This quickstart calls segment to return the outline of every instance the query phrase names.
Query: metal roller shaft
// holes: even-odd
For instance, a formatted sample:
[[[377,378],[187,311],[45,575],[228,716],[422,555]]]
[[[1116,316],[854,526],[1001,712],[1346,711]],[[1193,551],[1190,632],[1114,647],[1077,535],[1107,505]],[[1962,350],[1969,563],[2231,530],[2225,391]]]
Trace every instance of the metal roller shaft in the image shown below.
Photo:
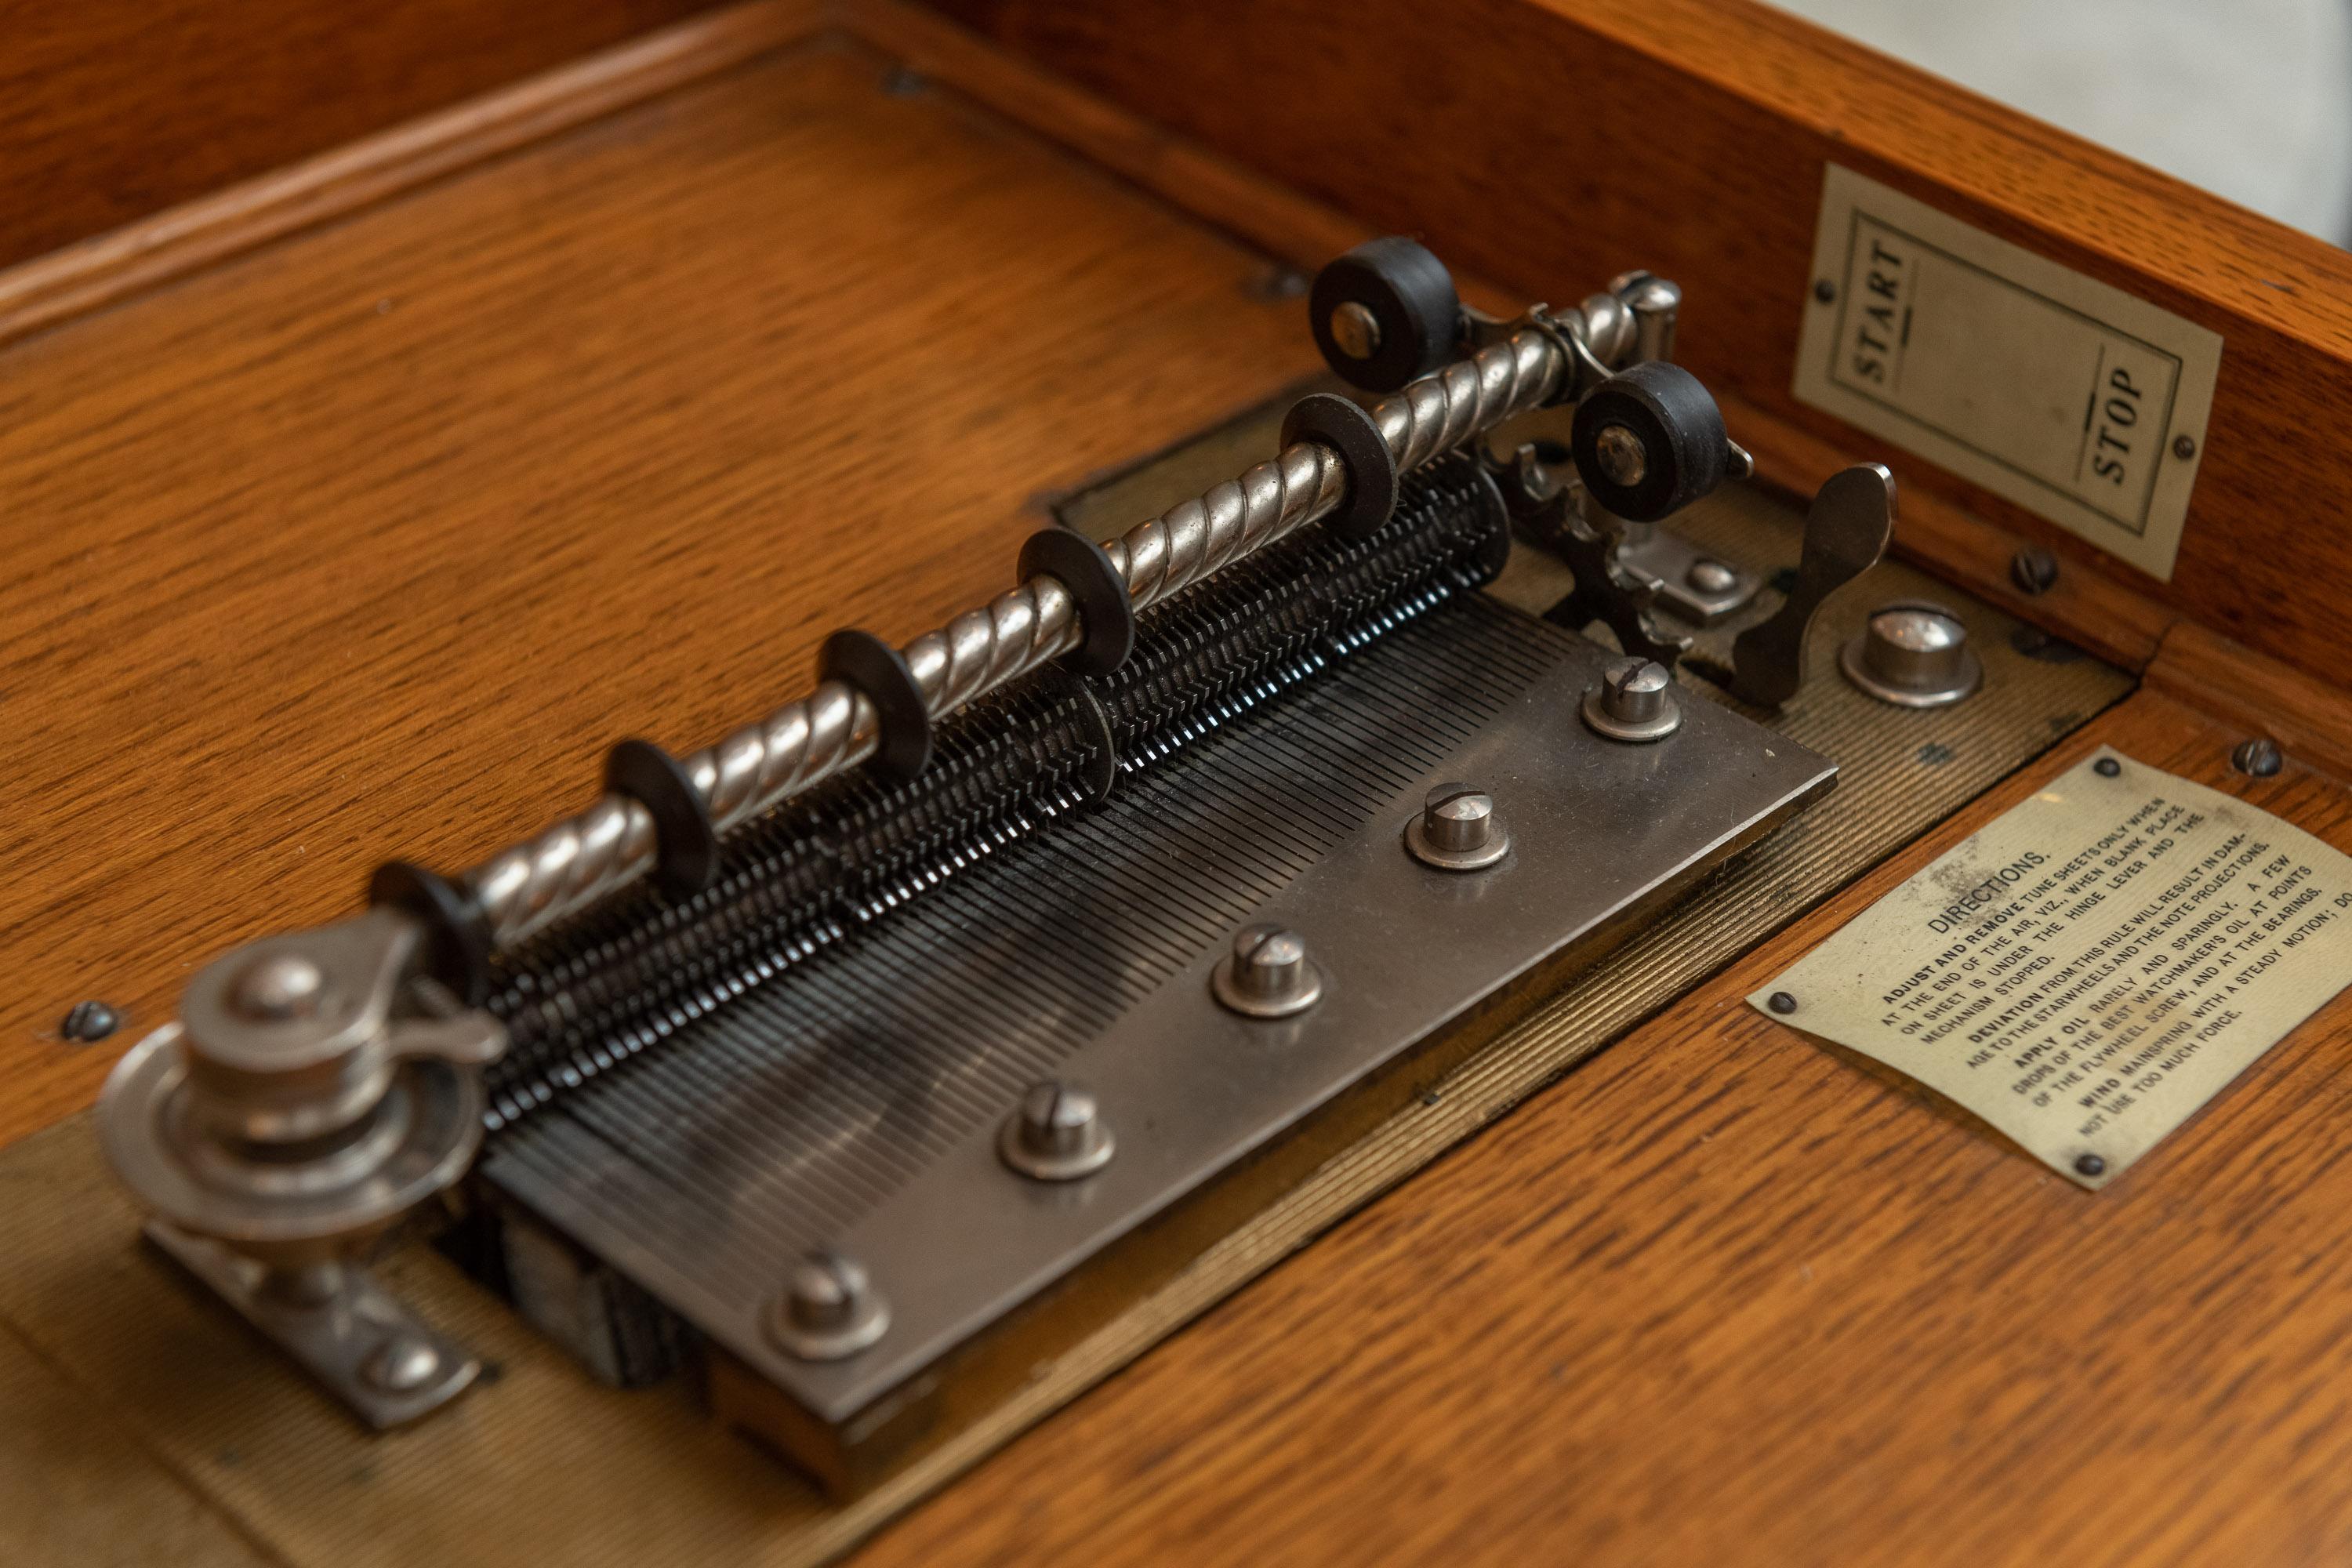
[[[1345,497],[1346,471],[1336,451],[1309,440],[1133,528],[1104,546],[1139,611],[1335,510]],[[635,882],[656,864],[657,837],[651,816],[633,798],[608,794],[587,809],[467,873],[497,947],[505,948]],[[869,757],[877,743],[877,714],[860,693],[832,681],[682,761],[721,834]],[[1549,396],[1566,371],[1566,355],[1552,337],[1530,327],[1399,390],[1370,411],[1400,472],[1469,440]],[[932,717],[940,718],[1077,646],[1081,634],[1073,598],[1059,580],[1041,574],[901,649]]]

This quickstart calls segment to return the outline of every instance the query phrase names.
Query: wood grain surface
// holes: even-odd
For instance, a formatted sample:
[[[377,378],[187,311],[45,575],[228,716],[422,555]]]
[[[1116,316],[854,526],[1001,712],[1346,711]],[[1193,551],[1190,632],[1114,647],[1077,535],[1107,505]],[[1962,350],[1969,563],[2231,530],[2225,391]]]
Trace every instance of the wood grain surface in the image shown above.
[[[2340,1561],[2352,1550],[2352,1168],[2343,1158],[2352,1085],[2342,1070],[2352,995],[2340,996],[2102,1194],[2084,1194],[1956,1110],[1844,1061],[1744,1004],[1743,994],[1942,850],[2101,743],[2238,795],[2352,849],[2352,794],[2295,765],[2269,782],[2238,778],[2225,762],[2235,735],[2162,696],[2143,692],[1648,1025],[1022,1439],[877,1542],[862,1567],[1065,1561],[1366,1563],[2285,1564]]]
[[[1888,460],[1915,489],[1933,487],[2075,563],[2101,559],[2071,533],[1796,403],[1790,390],[1825,162],[1833,161],[1899,187],[1966,221],[2221,332],[2225,350],[2185,542],[2170,584],[2104,562],[2135,588],[2242,643],[2324,675],[2342,668],[2347,644],[2340,607],[2352,584],[2352,537],[2323,525],[2352,482],[2352,256],[1750,0],[1467,0],[1439,12],[1415,0],[1363,0],[1340,11],[1309,0],[1139,0],[1113,8],[1054,0],[937,0],[940,7],[995,40],[1172,132],[1377,226],[1420,235],[1448,260],[1555,303],[1635,264],[1672,276],[1686,289],[1677,356],[1717,388],[1835,445],[1845,460]]]
[[[0,475],[14,555],[0,591],[0,701],[8,728],[0,927],[0,1140],[85,1104],[118,1049],[164,1018],[191,967],[241,939],[352,910],[369,868],[395,854],[460,868],[590,798],[604,748],[635,733],[683,751],[806,690],[817,641],[849,624],[902,640],[1004,587],[1039,495],[1160,447],[1271,395],[1314,365],[1298,304],[1265,289],[1266,262],[945,93],[886,91],[887,61],[848,44],[817,43],[668,97],[0,352]],[[58,1020],[85,997],[125,1010],[124,1032],[94,1047],[59,1041]]]
[[[711,0],[395,0],[372,5],[322,5],[314,0],[80,0],[74,4],[18,4],[7,7],[0,80],[0,265],[39,255],[620,41],[709,5]]]
[[[821,0],[749,0],[587,57],[152,213],[104,234],[0,272],[0,344],[111,304],[309,227],[346,218],[370,205],[811,35],[825,25],[830,8]]]

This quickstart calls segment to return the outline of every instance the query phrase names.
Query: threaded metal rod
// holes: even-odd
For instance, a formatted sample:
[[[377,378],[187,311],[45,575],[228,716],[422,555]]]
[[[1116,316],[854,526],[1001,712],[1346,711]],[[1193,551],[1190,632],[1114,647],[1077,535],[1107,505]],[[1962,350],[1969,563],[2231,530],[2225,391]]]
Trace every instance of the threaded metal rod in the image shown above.
[[[1104,546],[1139,611],[1332,511],[1344,499],[1347,474],[1338,453],[1317,442],[1299,442],[1241,475],[1132,528]],[[477,867],[466,879],[485,911],[494,945],[509,946],[629,885],[653,868],[657,850],[655,825],[646,808],[629,797],[607,794],[584,811]],[[841,682],[831,681],[682,762],[720,835],[869,757],[877,744],[877,713],[864,697]],[[1551,336],[1529,327],[1405,386],[1370,411],[1399,471],[1410,470],[1548,397],[1566,371],[1566,355]],[[1040,574],[901,649],[930,715],[937,720],[1077,646],[1082,634],[1072,596],[1059,580]]]

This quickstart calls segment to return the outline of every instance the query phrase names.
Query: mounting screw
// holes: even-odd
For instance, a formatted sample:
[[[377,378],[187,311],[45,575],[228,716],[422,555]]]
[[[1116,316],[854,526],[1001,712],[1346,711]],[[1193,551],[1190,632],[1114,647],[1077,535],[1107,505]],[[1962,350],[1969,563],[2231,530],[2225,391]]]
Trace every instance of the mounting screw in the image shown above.
[[[120,1027],[121,1018],[116,1009],[102,1001],[86,1000],[71,1007],[60,1025],[60,1034],[64,1039],[79,1043],[94,1042],[108,1037]]]
[[[2183,434],[2176,437],[2172,442],[2171,448],[2175,458],[2184,460],[2194,457],[2198,449],[2196,441],[2189,435]]]
[[[2122,771],[2120,763],[2116,758],[2100,758],[2094,765],[2095,772],[2105,777],[2113,778],[2118,776]]]
[[[1813,297],[1820,302],[1825,304],[1833,302],[1837,297],[1838,290],[1835,283],[1826,278],[1815,281],[1812,287]]]
[[[396,1332],[378,1344],[362,1362],[360,1368],[361,1376],[370,1385],[384,1393],[405,1394],[424,1387],[440,1373],[442,1363],[438,1350],[422,1336],[409,1332]]]
[[[1606,738],[1631,742],[1654,742],[1672,734],[1683,724],[1683,711],[1672,690],[1673,678],[1662,664],[1634,656],[1614,660],[1604,672],[1601,682],[1584,695],[1582,714],[1587,725]]]
[[[829,1249],[806,1253],[793,1268],[785,1287],[770,1311],[767,1327],[771,1339],[786,1352],[807,1362],[845,1359],[876,1342],[888,1328],[887,1306],[871,1284],[865,1269],[854,1260]]]
[[[1510,840],[1496,817],[1493,797],[1463,783],[1445,783],[1430,789],[1422,813],[1405,826],[1404,841],[1409,852],[1423,863],[1444,871],[1469,871],[1493,866],[1508,853]]]
[[[2037,596],[2049,591],[2056,583],[2059,574],[2059,563],[2053,552],[2043,547],[2029,546],[2018,551],[2012,557],[2010,566],[2011,580],[2020,592],[2030,596]]]
[[[1379,352],[1383,340],[1379,321],[1370,310],[1362,303],[1349,300],[1334,309],[1328,319],[1332,342],[1352,360],[1368,361]]]
[[[1712,595],[1728,593],[1738,584],[1738,574],[1727,564],[1711,558],[1699,558],[1692,563],[1685,573],[1685,584],[1699,594]]]
[[[1293,1015],[1315,1005],[1323,994],[1324,981],[1299,934],[1272,924],[1255,924],[1237,932],[1231,955],[1216,968],[1211,981],[1215,999],[1230,1009],[1253,1017],[1272,1018]]]
[[[2074,1159],[2074,1167],[2078,1173],[2086,1178],[2095,1178],[2104,1174],[2106,1169],[2106,1163],[2102,1156],[2095,1153],[2084,1153]]]
[[[999,1156],[1014,1172],[1043,1181],[1068,1181],[1092,1173],[1110,1162],[1115,1143],[1091,1092],[1050,1079],[1032,1086],[1000,1131]]]
[[[1620,424],[1611,424],[1602,427],[1595,437],[1594,455],[1601,470],[1612,483],[1629,488],[1638,487],[1648,474],[1648,452],[1639,437],[1629,426]]]
[[[1772,993],[1766,1003],[1772,1012],[1784,1016],[1792,1014],[1798,1010],[1798,1002],[1792,994],[1783,991]]]
[[[2240,773],[2252,777],[2266,778],[2277,775],[2283,765],[2283,753],[2274,742],[2266,737],[2257,737],[2242,742],[2232,751],[2231,760],[2233,767]]]

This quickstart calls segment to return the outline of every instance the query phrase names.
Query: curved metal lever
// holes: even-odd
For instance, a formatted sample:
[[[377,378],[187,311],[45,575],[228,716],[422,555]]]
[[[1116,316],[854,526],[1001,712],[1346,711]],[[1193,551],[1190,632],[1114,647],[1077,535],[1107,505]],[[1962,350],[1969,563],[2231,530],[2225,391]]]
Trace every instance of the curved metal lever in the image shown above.
[[[1734,642],[1732,693],[1747,702],[1777,710],[1802,685],[1809,627],[1828,597],[1881,560],[1893,533],[1896,492],[1894,476],[1881,464],[1852,466],[1832,476],[1819,490],[1807,515],[1796,582],[1781,607],[1769,619],[1741,633]]]

